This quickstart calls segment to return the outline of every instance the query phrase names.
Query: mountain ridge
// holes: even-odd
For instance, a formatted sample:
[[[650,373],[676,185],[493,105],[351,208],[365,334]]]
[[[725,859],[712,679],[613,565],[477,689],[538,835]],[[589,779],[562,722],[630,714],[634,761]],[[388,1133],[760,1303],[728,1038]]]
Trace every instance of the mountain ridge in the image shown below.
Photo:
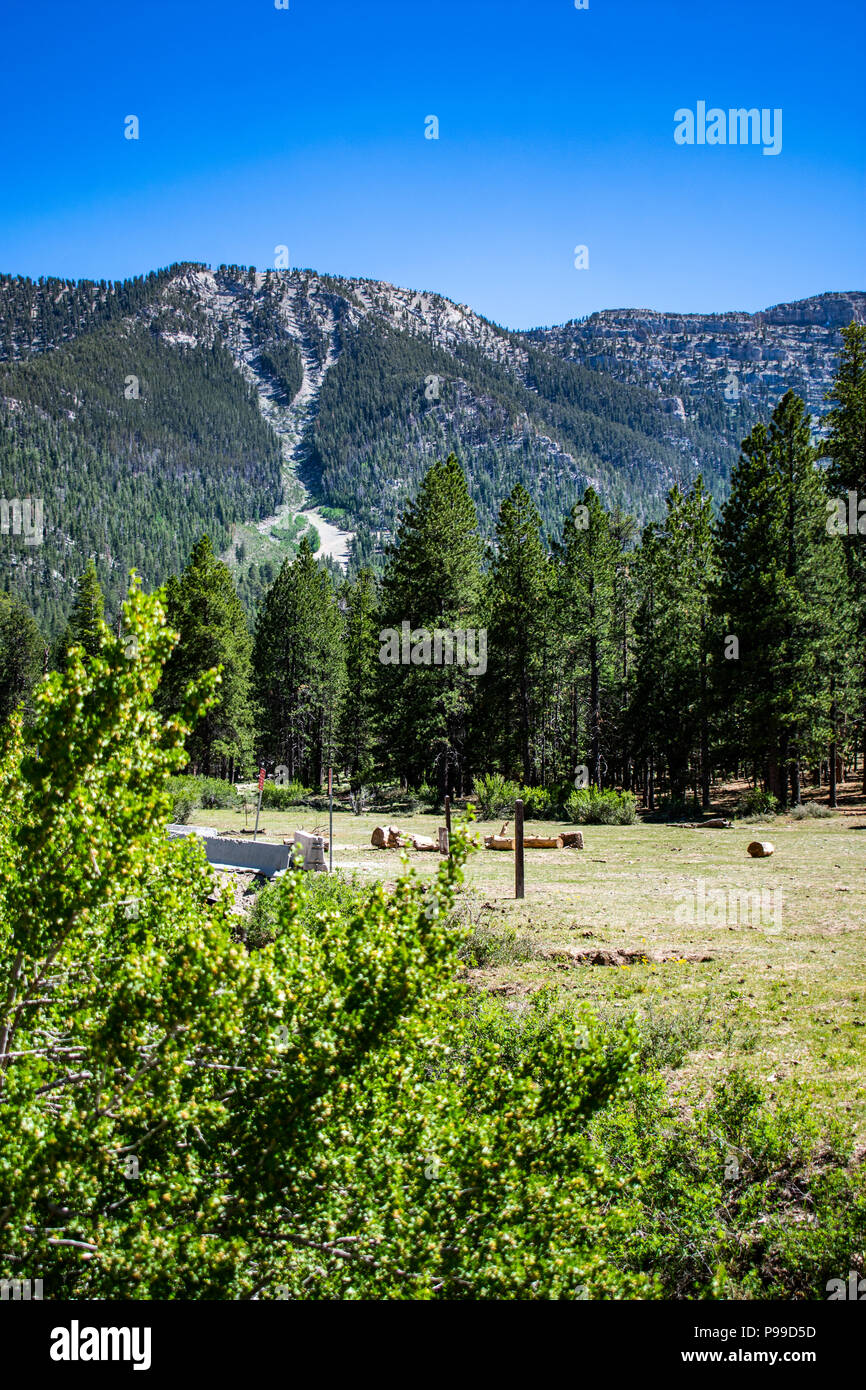
[[[484,535],[490,536],[499,504],[517,480],[527,483],[552,534],[587,484],[643,521],[659,513],[668,488],[702,473],[716,502],[722,500],[741,439],[790,386],[803,395],[819,429],[846,322],[866,320],[866,293],[833,291],[751,313],[673,314],[641,309],[605,310],[549,328],[512,331],[437,293],[304,270],[279,271],[183,262],[130,281],[112,283],[0,276],[0,468],[5,493],[46,497],[46,545],[37,557],[4,539],[0,575],[5,589],[19,591],[56,626],[68,604],[69,582],[93,553],[108,572],[109,589],[121,591],[130,562],[140,566],[148,583],[160,583],[178,564],[191,537],[206,529],[234,568],[250,607],[310,522],[328,536],[325,552],[340,563],[376,562],[395,531],[398,515],[433,459],[454,449],[466,469]],[[122,512],[137,498],[146,545]],[[141,378],[140,396],[127,400],[125,383]]]

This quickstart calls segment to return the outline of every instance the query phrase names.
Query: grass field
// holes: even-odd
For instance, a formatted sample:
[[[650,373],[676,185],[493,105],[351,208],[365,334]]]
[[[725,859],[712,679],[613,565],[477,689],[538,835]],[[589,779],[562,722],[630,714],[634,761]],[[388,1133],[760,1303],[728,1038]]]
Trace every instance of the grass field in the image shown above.
[[[638,1013],[685,1104],[696,1098],[712,1080],[737,1066],[761,1075],[773,1096],[807,1093],[821,1110],[848,1118],[858,1144],[866,1142],[866,813],[798,822],[782,816],[728,830],[689,829],[660,824],[584,828],[585,850],[526,851],[526,899],[513,900],[513,854],[481,850],[470,857],[461,908],[475,927],[466,970],[468,983],[502,997],[506,1006],[518,1008],[535,990],[552,986],[566,1003],[588,1000],[605,1017]],[[401,852],[371,848],[371,830],[389,817],[334,812],[334,866],[361,878],[394,881],[401,872]],[[268,839],[283,839],[296,829],[327,831],[327,813],[302,809],[261,812]],[[581,963],[577,952],[646,951],[647,964],[613,965]],[[746,894],[777,891],[758,921],[741,901],[726,899],[719,910],[718,890]],[[244,826],[243,811],[197,811],[194,821],[227,830]],[[402,828],[434,835],[442,816],[396,817]],[[435,874],[439,855],[407,851],[409,862],[422,876]],[[752,861],[745,847],[754,839],[770,839],[776,847],[772,858]],[[527,826],[531,832],[553,834],[550,821]],[[702,884],[707,910],[698,921],[697,899]],[[499,822],[476,825],[481,834],[500,828]],[[675,960],[652,960],[671,952]]]

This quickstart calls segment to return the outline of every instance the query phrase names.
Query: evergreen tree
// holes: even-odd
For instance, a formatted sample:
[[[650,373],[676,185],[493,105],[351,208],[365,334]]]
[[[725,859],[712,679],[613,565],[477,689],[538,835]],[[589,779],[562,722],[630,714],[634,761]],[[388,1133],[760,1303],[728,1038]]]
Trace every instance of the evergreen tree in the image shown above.
[[[255,682],[260,712],[259,737],[264,761],[286,766],[290,776],[321,787],[323,766],[334,757],[337,712],[343,679],[343,625],[330,573],[316,562],[309,540],[304,536],[295,561],[286,561],[265,597],[257,620],[254,653]]]
[[[866,325],[852,324],[842,330],[843,348],[836,380],[828,398],[832,407],[825,419],[829,429],[825,450],[830,459],[828,478],[831,488],[838,491],[846,525],[839,528],[846,537],[844,544],[851,598],[854,605],[858,652],[851,670],[840,672],[840,680],[859,688],[860,713],[862,721],[863,789],[866,794],[866,504],[862,516],[858,508],[866,502]],[[849,518],[849,494],[854,494],[851,521],[856,517],[856,532],[851,534]]]
[[[605,708],[610,709],[610,695],[616,684],[616,658],[614,590],[617,563],[620,558],[620,546],[609,516],[594,490],[587,487],[581,504],[575,504],[566,520],[557,554],[558,600],[564,659],[563,679],[568,701],[570,730],[569,771],[586,762],[592,784],[601,788],[607,759],[605,753],[613,751],[605,740],[604,725]]]
[[[98,652],[101,641],[101,626],[104,621],[104,597],[98,578],[95,563],[91,557],[77,583],[76,594],[63,642],[64,655],[73,644],[83,647],[88,656],[93,656]]]
[[[483,544],[478,533],[477,515],[458,461],[453,454],[429,468],[415,500],[407,506],[387,562],[383,583],[382,627],[400,631],[405,621],[412,631],[477,631],[481,610]],[[441,796],[468,787],[471,772],[470,721],[477,693],[477,674],[471,674],[469,664],[434,664],[430,642],[412,642],[411,663],[380,664],[379,683],[380,728],[390,767],[410,784],[432,777]]]
[[[251,766],[254,713],[251,701],[251,641],[244,612],[227,566],[215,557],[209,538],[204,536],[193,548],[187,567],[179,578],[171,577],[164,592],[168,625],[179,633],[179,642],[167,663],[157,695],[158,707],[166,714],[175,714],[182,706],[184,693],[189,683],[211,668],[223,668],[215,702],[189,738],[187,749],[191,764],[200,771],[225,775]]]
[[[487,590],[489,665],[483,684],[483,718],[479,733],[486,731],[487,743],[506,775],[519,774],[528,785],[546,777],[545,717],[551,661],[551,570],[539,513],[525,488],[519,483],[502,504],[496,531],[495,551]]]
[[[794,803],[800,802],[800,766],[812,740],[829,734],[830,684],[845,636],[847,587],[839,538],[827,533],[827,489],[810,441],[809,418],[802,401],[789,391],[775,408],[769,428],[759,424],[744,442],[719,530],[721,575],[716,602],[726,638],[738,640],[739,658],[720,661],[724,695],[742,717],[746,749],[783,805],[788,803],[788,781]]]
[[[669,773],[672,799],[679,801],[685,797],[690,765],[701,768],[702,803],[709,805],[709,599],[715,564],[711,501],[699,477],[690,493],[684,495],[677,485],[668,496],[665,522],[647,529],[642,553],[644,594],[635,622],[638,634],[636,685],[632,716],[644,754],[649,749],[664,759]]]
[[[355,582],[345,586],[344,648],[346,673],[341,713],[341,744],[342,758],[353,785],[357,788],[372,776],[375,745],[375,705],[379,644],[376,617],[377,596],[375,580],[371,570],[361,569]]]
[[[43,674],[46,660],[46,647],[45,640],[29,610],[15,598],[0,594],[0,721],[4,722],[22,702],[28,711],[30,693]]]

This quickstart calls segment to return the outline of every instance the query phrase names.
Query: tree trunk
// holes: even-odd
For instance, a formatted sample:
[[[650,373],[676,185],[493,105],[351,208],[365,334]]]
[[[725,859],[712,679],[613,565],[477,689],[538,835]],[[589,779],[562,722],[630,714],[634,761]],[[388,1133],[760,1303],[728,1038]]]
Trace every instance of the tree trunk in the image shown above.
[[[837,807],[837,708],[835,694],[831,706],[831,714],[832,736],[830,746],[829,787],[829,805],[833,808]]]

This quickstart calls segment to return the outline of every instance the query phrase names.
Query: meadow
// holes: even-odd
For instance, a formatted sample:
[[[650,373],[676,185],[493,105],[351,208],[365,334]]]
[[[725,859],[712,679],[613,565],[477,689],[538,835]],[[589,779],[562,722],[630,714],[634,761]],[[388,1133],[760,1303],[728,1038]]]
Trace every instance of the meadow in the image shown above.
[[[563,1003],[589,1001],[604,1019],[637,1014],[658,1062],[687,1102],[735,1067],[757,1074],[771,1097],[806,1093],[823,1113],[847,1117],[858,1141],[866,1139],[866,816],[847,813],[822,819],[777,816],[725,830],[694,829],[671,824],[584,827],[585,849],[526,851],[526,898],[515,901],[513,854],[480,849],[469,858],[458,909],[473,929],[463,954],[466,981],[518,1011],[542,988],[554,989]],[[396,882],[405,859],[422,879],[436,874],[438,854],[376,849],[369,844],[373,829],[388,817],[334,812],[334,869],[362,881]],[[327,812],[299,808],[261,813],[268,840],[288,838],[295,829],[327,831]],[[231,831],[244,825],[243,810],[201,810],[192,821]],[[442,816],[418,814],[393,818],[402,827],[435,837]],[[646,963],[594,964],[586,960],[629,952],[645,952]],[[746,846],[754,839],[771,840],[776,852],[768,859],[750,859]],[[763,894],[764,912],[746,911],[744,895]],[[553,835],[554,825],[548,821],[527,824],[527,832]],[[501,828],[499,821],[474,823],[479,838]],[[699,911],[701,884],[706,907]]]

